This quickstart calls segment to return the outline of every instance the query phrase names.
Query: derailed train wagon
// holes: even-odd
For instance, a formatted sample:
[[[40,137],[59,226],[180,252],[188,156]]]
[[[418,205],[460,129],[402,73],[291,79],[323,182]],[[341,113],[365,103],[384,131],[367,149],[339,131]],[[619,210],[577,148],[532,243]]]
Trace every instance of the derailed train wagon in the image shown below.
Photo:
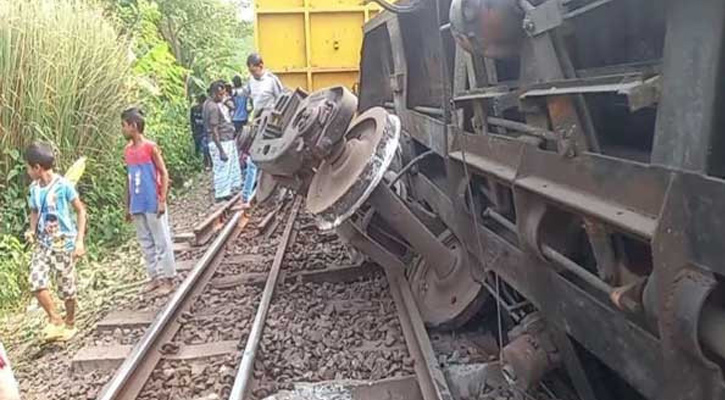
[[[423,319],[432,327],[458,327],[482,309],[492,311],[501,330],[503,369],[512,383],[526,389],[535,386],[549,373],[565,374],[581,399],[725,399],[725,313],[722,282],[725,271],[725,123],[724,85],[725,2],[718,0],[667,1],[645,0],[412,0],[374,18],[365,26],[359,101],[342,88],[286,96],[258,125],[251,154],[270,177],[307,195],[308,209],[380,264],[406,264],[406,275]],[[359,114],[348,127],[356,107]]]
[[[630,387],[648,399],[723,399],[723,310],[722,287],[725,234],[725,164],[723,44],[725,2],[705,0],[664,2],[644,0],[519,2],[503,0],[420,1],[410,12],[382,15],[366,26],[363,54],[360,109],[388,104],[401,119],[404,132],[411,138],[407,160],[429,149],[436,154],[418,164],[418,173],[409,178],[411,198],[441,219],[476,259],[471,273],[492,289],[495,276],[503,278],[508,309],[527,299],[546,324],[546,331],[582,398],[622,398]],[[514,339],[503,351],[521,364],[520,378],[529,379],[550,368],[551,357],[522,360],[538,334],[529,342]],[[615,375],[625,385],[595,386],[602,375]],[[528,314],[520,306],[510,314]]]

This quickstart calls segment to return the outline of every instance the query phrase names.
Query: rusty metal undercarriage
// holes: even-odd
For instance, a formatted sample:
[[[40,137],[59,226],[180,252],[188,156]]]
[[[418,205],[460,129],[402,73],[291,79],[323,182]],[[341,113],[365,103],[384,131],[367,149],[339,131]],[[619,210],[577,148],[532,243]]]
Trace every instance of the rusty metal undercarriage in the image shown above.
[[[581,399],[725,399],[725,312],[722,281],[725,274],[725,113],[725,45],[725,2],[717,0],[670,1],[642,0],[415,0],[404,12],[380,14],[365,27],[359,98],[339,86],[312,93],[290,92],[257,121],[247,146],[264,173],[258,196],[265,198],[277,183],[300,192],[323,228],[332,229],[381,265],[393,257],[408,265],[406,273],[422,316],[430,327],[457,327],[482,310],[500,310],[503,370],[511,381],[525,389],[535,386],[550,373],[566,374]]]

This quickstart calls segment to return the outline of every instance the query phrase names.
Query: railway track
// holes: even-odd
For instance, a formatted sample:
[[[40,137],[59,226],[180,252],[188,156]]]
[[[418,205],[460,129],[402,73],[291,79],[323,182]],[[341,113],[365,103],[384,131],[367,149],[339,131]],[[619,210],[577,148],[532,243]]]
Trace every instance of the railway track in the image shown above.
[[[318,381],[342,377],[338,364],[350,361],[345,377],[360,379],[375,379],[412,373],[412,361],[403,347],[386,354],[371,349],[378,342],[403,343],[396,321],[392,298],[379,299],[376,294],[386,291],[384,277],[377,270],[368,280],[350,283],[366,273],[363,266],[338,265],[333,268],[321,268],[331,262],[346,263],[350,258],[334,234],[318,235],[310,216],[298,218],[300,204],[298,200],[294,205],[279,207],[251,223],[242,220],[242,226],[257,227],[257,232],[234,232],[242,217],[235,215],[189,273],[183,283],[117,371],[99,399],[196,398],[208,392],[236,398],[261,398],[278,390],[292,387],[292,382],[299,380]],[[188,361],[182,354],[202,349],[204,361]],[[231,303],[240,307],[226,318],[218,317],[229,309]],[[207,379],[207,372],[221,372],[216,379]],[[386,319],[388,323],[376,328],[378,319]],[[355,325],[369,328],[355,333]],[[247,244],[235,248],[235,240]],[[343,347],[359,347],[345,353]],[[302,334],[303,326],[309,329],[309,334]],[[295,251],[286,257],[288,247]],[[329,340],[346,340],[338,344]],[[237,365],[236,378],[231,375]],[[354,361],[365,354],[360,363]],[[360,270],[350,274],[352,267]]]
[[[434,342],[429,338],[403,273],[405,268],[402,264],[384,269],[375,264],[358,261],[334,232],[319,232],[312,216],[300,210],[302,202],[298,199],[259,210],[248,218],[238,213],[233,213],[165,305],[154,303],[150,307],[110,316],[98,326],[113,327],[115,346],[125,349],[115,359],[115,372],[97,398],[102,400],[133,399],[265,399],[286,392],[290,397],[311,390],[321,393],[344,390],[361,399],[378,399],[385,394],[409,399],[440,400],[466,397],[460,395],[475,390],[448,386],[449,369],[441,367],[453,363],[485,363],[495,354],[496,342],[484,333],[475,334],[470,346],[464,350],[465,334],[436,332]],[[480,391],[487,385],[485,376],[478,384]],[[482,336],[490,339],[486,346],[479,345]],[[518,397],[479,397],[500,400]],[[95,350],[95,355],[111,352],[107,350]],[[91,363],[89,369],[98,368],[98,363]]]
[[[198,247],[207,245],[219,232],[222,228],[227,220],[232,216],[232,209],[237,202],[241,199],[241,195],[239,194],[225,202],[212,208],[210,212],[201,220],[194,225],[188,226],[188,221],[183,221],[182,226],[186,227],[188,231],[179,233],[174,236],[174,242],[177,243],[177,250],[185,250],[184,245],[191,247]]]

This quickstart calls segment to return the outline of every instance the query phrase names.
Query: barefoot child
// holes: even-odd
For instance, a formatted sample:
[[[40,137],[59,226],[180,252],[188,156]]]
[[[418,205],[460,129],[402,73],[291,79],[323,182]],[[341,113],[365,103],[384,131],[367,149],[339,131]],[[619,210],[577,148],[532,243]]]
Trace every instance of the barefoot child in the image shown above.
[[[86,219],[86,211],[73,185],[65,178],[55,174],[53,170],[55,159],[52,149],[47,144],[33,143],[27,149],[25,155],[27,173],[33,182],[30,187],[29,205],[31,210],[30,221],[30,229],[25,236],[34,245],[30,270],[30,286],[38,301],[47,314],[50,322],[43,330],[45,340],[69,340],[75,335],[76,277],[74,266],[76,260],[85,254],[84,242]],[[65,301],[66,318],[65,323],[58,313],[49,290],[51,271],[54,278],[59,297]],[[71,213],[71,207],[76,211],[78,228],[75,225]]]
[[[173,279],[176,273],[174,256],[166,206],[169,176],[159,149],[157,145],[144,137],[145,122],[143,114],[138,108],[129,108],[121,114],[123,135],[129,142],[125,149],[125,159],[128,173],[126,201],[127,209],[127,220],[132,220],[136,228],[137,237],[144,254],[150,279],[145,291],[160,289],[164,294],[173,291]]]

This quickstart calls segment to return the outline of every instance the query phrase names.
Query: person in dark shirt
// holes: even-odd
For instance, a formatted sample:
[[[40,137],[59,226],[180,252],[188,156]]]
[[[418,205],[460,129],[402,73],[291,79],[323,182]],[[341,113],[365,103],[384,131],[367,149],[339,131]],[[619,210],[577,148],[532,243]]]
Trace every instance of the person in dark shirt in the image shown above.
[[[223,82],[218,81],[213,83],[210,89],[211,100],[205,102],[203,108],[203,116],[205,128],[210,138],[209,148],[212,161],[215,198],[219,201],[229,200],[234,193],[242,188],[242,179],[238,153],[236,146],[234,127],[230,119],[225,113],[226,107],[223,103],[226,91]]]
[[[203,155],[204,165],[208,169],[211,165],[211,161],[208,148],[208,138],[204,127],[203,114],[203,105],[206,100],[206,96],[202,94],[196,97],[197,102],[190,110],[190,126],[195,146],[196,156]]]

